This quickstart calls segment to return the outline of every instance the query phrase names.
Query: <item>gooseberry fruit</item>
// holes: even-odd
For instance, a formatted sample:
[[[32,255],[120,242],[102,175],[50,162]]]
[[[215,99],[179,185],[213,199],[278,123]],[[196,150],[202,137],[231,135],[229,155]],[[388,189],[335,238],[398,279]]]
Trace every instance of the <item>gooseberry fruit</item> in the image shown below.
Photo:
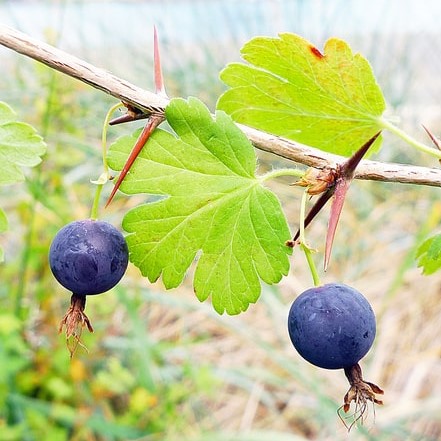
[[[61,229],[55,237],[50,247],[49,256],[50,267],[55,277],[59,283],[72,292],[70,307],[60,323],[59,332],[65,327],[68,346],[72,357],[79,343],[83,347],[80,339],[82,329],[86,326],[90,332],[94,332],[91,323],[84,311],[86,303],[86,296],[106,292],[117,284],[125,273],[128,263],[128,249],[123,235],[114,227],[106,222],[88,219],[72,222]],[[73,337],[73,344],[70,344],[70,337]]]
[[[294,346],[301,356],[311,363],[319,367],[329,369],[339,369],[349,367],[355,364],[364,357],[371,347],[376,333],[376,323],[374,313],[369,303],[363,295],[353,288],[342,284],[333,283],[309,289],[296,298],[290,309],[288,323],[289,335]]]
[[[72,222],[62,228],[55,237],[51,245],[49,253],[49,260],[51,269],[57,281],[67,289],[78,295],[92,295],[106,292],[117,284],[125,273],[128,263],[128,252],[127,245],[123,236],[117,229],[107,222],[87,219]]]
[[[344,403],[339,410],[343,409],[346,414],[349,410],[351,402],[355,402],[354,422],[363,417],[366,410],[368,401],[378,404],[383,404],[375,395],[384,393],[377,385],[363,380],[361,368],[358,363],[367,354],[373,343],[376,333],[376,322],[374,313],[368,301],[360,292],[349,286],[337,283],[332,283],[308,289],[295,299],[290,309],[288,317],[288,329],[290,338],[298,353],[306,360],[316,366],[327,369],[343,369],[351,387],[344,397]]]

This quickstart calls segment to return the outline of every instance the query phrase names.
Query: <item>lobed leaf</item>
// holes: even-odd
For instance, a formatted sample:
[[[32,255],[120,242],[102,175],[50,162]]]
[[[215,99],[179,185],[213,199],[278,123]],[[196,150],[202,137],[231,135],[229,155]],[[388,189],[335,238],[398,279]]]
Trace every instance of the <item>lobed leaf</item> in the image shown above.
[[[24,180],[24,175],[20,167],[32,167],[38,165],[41,161],[41,156],[46,152],[46,145],[41,136],[39,136],[34,128],[28,124],[16,121],[16,116],[12,109],[5,103],[0,102],[0,158],[2,165],[2,172],[0,175],[0,185],[5,185],[15,183]]]
[[[279,202],[275,195],[262,185],[255,173],[257,162],[253,147],[249,141],[224,112],[218,111],[214,119],[200,100],[191,98],[187,101],[182,99],[172,99],[166,110],[167,121],[175,134],[157,128],[135,162],[120,189],[127,194],[147,193],[161,198],[130,210],[124,217],[123,228],[129,233],[127,237],[131,260],[152,283],[161,276],[166,289],[180,285],[190,265],[197,258],[193,284],[196,295],[201,302],[211,297],[214,308],[220,313],[238,314],[258,299],[261,289],[260,280],[269,284],[278,282],[289,270],[288,256],[292,250],[284,244],[291,236]],[[136,132],[133,136],[123,137],[111,146],[108,158],[110,167],[120,171],[137,137]]]
[[[322,53],[308,41],[294,34],[284,33],[277,38],[257,37],[245,44],[241,51],[243,59],[250,64],[236,63],[229,64],[221,73],[221,78],[230,88],[220,97],[217,106],[229,114],[235,121],[334,153],[349,156],[362,144],[382,129],[381,116],[385,108],[385,101],[367,60],[359,54],[354,54],[348,44],[336,38],[328,40]],[[380,146],[381,140],[377,139],[376,148]]]
[[[0,102],[0,160],[1,164],[0,185],[6,185],[15,183],[24,180],[24,175],[20,167],[33,167],[41,162],[41,156],[46,152],[46,145],[43,140],[37,133],[33,127],[25,123],[16,121],[16,115],[12,109],[4,102]],[[6,231],[8,226],[7,219],[5,213],[0,208],[0,233]],[[3,262],[3,251],[0,247],[0,262]]]
[[[423,274],[429,275],[441,269],[441,234],[438,234],[431,237],[422,243],[418,249],[416,256],[418,260],[418,267],[421,267],[423,271]]]
[[[7,218],[3,210],[0,207],[0,233],[7,231],[8,227],[8,223]],[[3,262],[4,258],[4,253],[2,248],[0,246],[0,263]]]

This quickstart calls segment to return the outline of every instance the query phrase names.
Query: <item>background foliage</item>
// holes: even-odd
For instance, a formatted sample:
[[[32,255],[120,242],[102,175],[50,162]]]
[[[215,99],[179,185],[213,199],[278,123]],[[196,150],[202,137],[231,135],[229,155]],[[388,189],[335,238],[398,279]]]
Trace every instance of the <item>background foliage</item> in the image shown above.
[[[0,188],[0,205],[8,215],[10,231],[0,236],[6,259],[0,270],[0,440],[6,440],[265,440],[348,439],[348,435],[335,413],[348,386],[341,372],[321,370],[307,364],[293,350],[286,331],[286,316],[292,300],[312,283],[302,255],[294,253],[291,273],[276,287],[264,287],[260,301],[239,317],[218,316],[209,305],[198,304],[188,282],[175,291],[163,292],[160,284],[150,286],[131,265],[123,283],[109,294],[88,299],[88,311],[96,331],[85,339],[91,353],[81,353],[71,362],[63,337],[57,335],[58,323],[68,305],[69,295],[54,281],[47,264],[47,249],[57,230],[68,221],[88,217],[94,189],[89,182],[100,174],[100,134],[104,114],[115,100],[1,47],[0,99],[15,108],[18,118],[34,125],[44,137],[49,149],[40,167],[27,171],[26,183]],[[440,13],[437,1],[427,1],[424,8],[410,1],[312,1],[167,1],[137,2],[0,2],[2,20],[152,90],[152,24],[158,25],[166,84],[170,96],[197,96],[213,107],[224,87],[217,75],[227,62],[237,60],[242,43],[256,35],[274,35],[281,31],[297,32],[320,47],[331,36],[342,38],[368,58],[388,101],[388,113],[402,117],[401,125],[415,136],[424,139],[418,124],[424,123],[438,135],[441,131],[440,35],[435,17]],[[423,277],[414,260],[416,246],[440,225],[439,189],[357,182],[352,185],[337,234],[332,264],[322,282],[341,281],[357,288],[367,296],[377,314],[378,334],[374,348],[363,362],[365,377],[386,389],[385,404],[362,428],[351,431],[350,440],[437,440],[441,435],[441,342],[441,288],[438,276]],[[434,165],[432,161],[386,136],[378,159]],[[283,202],[292,230],[297,227],[300,191],[289,186],[290,180],[270,183]],[[119,197],[101,216],[119,226],[123,213],[143,200],[138,196],[131,198]],[[308,240],[322,252],[327,216],[325,212],[310,229]],[[288,163],[259,151],[261,171]],[[110,137],[132,132],[133,126],[111,129]]]

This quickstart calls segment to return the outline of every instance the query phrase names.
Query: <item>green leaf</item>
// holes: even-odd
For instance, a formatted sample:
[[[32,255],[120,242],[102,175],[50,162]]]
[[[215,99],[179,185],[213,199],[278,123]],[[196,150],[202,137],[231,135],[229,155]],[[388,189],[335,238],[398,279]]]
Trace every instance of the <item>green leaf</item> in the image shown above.
[[[219,99],[218,108],[227,112],[235,121],[330,152],[348,156],[383,127],[381,116],[385,108],[385,102],[368,61],[359,54],[354,54],[346,42],[335,38],[328,40],[322,53],[308,41],[294,34],[285,33],[276,38],[260,37],[252,39],[242,49],[242,57],[250,64],[236,63],[229,64],[221,73],[221,78],[230,88]],[[376,145],[378,149],[382,141],[378,139]]]
[[[161,276],[166,289],[180,285],[191,263],[197,258],[193,284],[196,295],[201,302],[211,296],[214,308],[220,313],[236,314],[246,310],[249,304],[257,301],[261,290],[260,280],[269,284],[278,282],[288,272],[290,248],[284,244],[291,236],[279,202],[275,195],[262,185],[261,181],[255,174],[257,163],[254,149],[249,141],[224,112],[218,111],[214,119],[200,100],[192,98],[188,100],[173,99],[166,109],[167,120],[174,134],[157,128],[144,148],[121,186],[121,190],[129,194],[145,193],[162,196],[154,201],[129,211],[123,219],[123,228],[129,233],[127,237],[131,260],[152,283]],[[120,139],[110,148],[109,165],[116,170],[121,170],[138,133]]]
[[[35,166],[41,162],[41,156],[46,152],[46,145],[42,139],[36,132],[34,128],[28,124],[16,121],[16,115],[12,109],[4,102],[0,102],[0,158],[1,164],[0,185],[12,184],[24,180],[24,176],[20,167],[24,166],[29,167]],[[0,208],[0,233],[4,232],[7,228],[7,219],[5,214]],[[3,251],[0,247],[0,262],[4,261]]]
[[[417,251],[418,267],[422,267],[423,271],[423,274],[429,275],[441,269],[441,234],[437,234],[423,242],[420,246]]]
[[[7,231],[8,227],[8,223],[7,218],[3,210],[0,207],[0,233]]]
[[[8,227],[8,223],[7,218],[3,210],[0,207],[0,233],[7,231]],[[4,258],[4,255],[3,250],[0,246],[0,263],[3,262]]]
[[[0,177],[0,185],[5,185],[23,181],[24,177],[21,167],[32,167],[38,165],[41,161],[41,156],[46,152],[46,145],[42,139],[37,133],[33,127],[28,124],[16,121],[16,116],[12,109],[5,103],[0,102],[0,158],[2,166]]]

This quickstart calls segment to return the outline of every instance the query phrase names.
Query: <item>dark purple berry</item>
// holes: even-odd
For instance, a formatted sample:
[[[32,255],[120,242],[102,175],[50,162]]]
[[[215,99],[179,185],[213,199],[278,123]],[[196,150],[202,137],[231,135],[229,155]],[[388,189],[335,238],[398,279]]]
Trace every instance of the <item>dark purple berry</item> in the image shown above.
[[[301,294],[293,303],[289,312],[288,323],[289,335],[294,346],[301,356],[311,363],[321,368],[332,369],[349,368],[355,365],[364,357],[371,347],[376,333],[376,323],[374,313],[366,298],[355,289],[343,284],[333,283],[309,289]]]
[[[116,285],[125,273],[128,263],[128,249],[123,235],[114,227],[106,222],[88,219],[72,222],[61,229],[55,237],[50,247],[49,260],[51,269],[58,282],[76,295],[81,296],[99,294],[109,290]]]

